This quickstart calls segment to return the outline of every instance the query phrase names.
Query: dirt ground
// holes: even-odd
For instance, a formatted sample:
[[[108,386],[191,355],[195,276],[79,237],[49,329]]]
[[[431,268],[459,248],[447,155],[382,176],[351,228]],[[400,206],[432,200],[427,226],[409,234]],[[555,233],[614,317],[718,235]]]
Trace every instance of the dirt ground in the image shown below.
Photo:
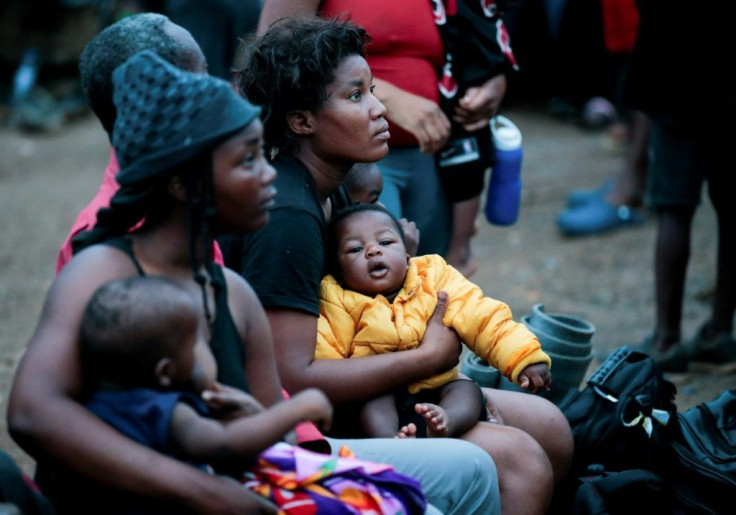
[[[622,167],[622,152],[613,150],[605,133],[584,131],[576,126],[553,119],[542,110],[518,106],[503,113],[516,122],[524,134],[523,199],[520,221],[509,227],[493,227],[480,217],[480,231],[472,245],[481,268],[473,278],[484,290],[486,294],[507,301],[518,319],[529,312],[535,303],[544,303],[546,311],[581,316],[597,327],[593,342],[597,350],[638,343],[653,328],[653,262],[654,221],[608,234],[581,239],[562,238],[555,228],[555,217],[563,207],[568,189],[575,187],[595,187]],[[15,368],[34,329],[45,294],[53,278],[56,253],[77,212],[96,191],[109,155],[106,135],[91,115],[66,127],[56,134],[24,134],[0,128],[0,281],[0,447],[14,456],[25,470],[31,472],[34,463],[8,438],[5,422],[6,401]],[[692,262],[687,278],[683,335],[690,336],[708,314],[714,279],[715,217],[707,200],[696,216],[693,235]],[[732,372],[692,372],[670,375],[678,387],[677,405],[681,410],[714,397],[724,389],[736,387],[736,374]],[[594,360],[589,372],[600,363]]]

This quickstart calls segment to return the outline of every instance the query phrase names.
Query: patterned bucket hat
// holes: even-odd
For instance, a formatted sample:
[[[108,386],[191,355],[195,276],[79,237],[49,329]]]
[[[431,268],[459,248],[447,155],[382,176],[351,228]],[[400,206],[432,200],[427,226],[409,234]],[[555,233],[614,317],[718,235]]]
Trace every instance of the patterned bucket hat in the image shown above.
[[[158,177],[180,164],[215,146],[232,134],[246,127],[260,114],[260,110],[238,95],[229,83],[216,77],[183,71],[170,64],[152,51],[143,51],[133,56],[115,70],[113,75],[114,93],[113,98],[117,111],[112,142],[121,169],[116,178],[120,186],[132,184]]]

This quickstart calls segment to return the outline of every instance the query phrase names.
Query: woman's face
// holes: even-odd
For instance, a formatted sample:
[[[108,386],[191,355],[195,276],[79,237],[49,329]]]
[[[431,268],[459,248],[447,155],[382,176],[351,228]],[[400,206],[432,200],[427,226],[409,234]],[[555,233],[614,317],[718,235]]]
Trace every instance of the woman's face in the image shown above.
[[[275,169],[266,160],[263,151],[263,128],[260,120],[256,120],[247,127],[218,146],[213,153],[214,202],[218,213],[218,232],[251,232],[261,228],[269,221],[269,209],[273,206],[276,190],[273,184],[276,174]]]
[[[312,116],[313,126],[310,140],[315,154],[326,161],[343,161],[351,165],[355,162],[375,162],[387,155],[389,135],[388,124],[385,118],[386,108],[373,94],[372,74],[366,60],[357,54],[344,59],[337,69],[335,75],[335,80],[327,86],[328,99]]]

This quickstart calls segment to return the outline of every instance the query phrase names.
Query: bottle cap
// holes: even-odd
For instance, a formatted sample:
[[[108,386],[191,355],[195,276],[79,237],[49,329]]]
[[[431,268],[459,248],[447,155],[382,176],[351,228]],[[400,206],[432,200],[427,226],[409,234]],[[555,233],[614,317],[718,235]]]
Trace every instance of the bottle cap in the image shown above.
[[[522,141],[522,136],[520,131],[516,125],[507,118],[503,116],[497,115],[490,122],[490,126],[493,137],[493,141],[495,146],[498,150],[507,151],[515,150],[521,147]]]

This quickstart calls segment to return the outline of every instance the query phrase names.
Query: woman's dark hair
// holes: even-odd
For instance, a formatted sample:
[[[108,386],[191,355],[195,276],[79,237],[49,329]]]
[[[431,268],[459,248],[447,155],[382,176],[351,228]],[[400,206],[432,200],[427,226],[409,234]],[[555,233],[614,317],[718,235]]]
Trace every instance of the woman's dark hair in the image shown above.
[[[254,104],[261,107],[267,153],[272,154],[274,149],[286,153],[293,153],[298,139],[290,130],[287,124],[287,113],[296,110],[318,110],[327,98],[327,86],[334,81],[336,70],[345,58],[354,55],[365,56],[365,47],[371,41],[365,30],[346,21],[330,20],[315,17],[285,18],[272,24],[263,36],[242,41],[239,52],[241,59],[234,71],[236,83],[241,94]]]
[[[339,243],[338,234],[338,230],[342,223],[357,213],[368,212],[378,212],[387,215],[392,221],[403,243],[405,243],[405,233],[400,223],[393,214],[380,204],[373,204],[364,203],[360,204],[355,204],[342,209],[333,214],[331,219],[327,227],[327,271],[340,282],[342,281],[342,275],[340,270],[337,256]]]

